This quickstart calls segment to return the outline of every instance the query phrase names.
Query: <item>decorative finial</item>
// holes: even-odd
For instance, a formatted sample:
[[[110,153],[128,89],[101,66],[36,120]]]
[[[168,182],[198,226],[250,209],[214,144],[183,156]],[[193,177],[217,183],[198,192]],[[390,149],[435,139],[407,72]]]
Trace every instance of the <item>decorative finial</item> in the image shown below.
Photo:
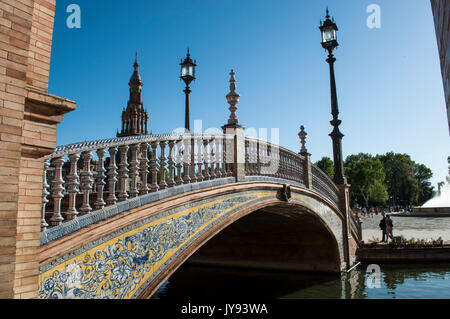
[[[329,10],[327,5],[326,12],[326,18],[329,19],[330,18],[329,14]]]
[[[136,49],[136,57],[134,65],[135,70],[137,70],[139,68],[138,57],[138,52]]]
[[[299,154],[305,156],[305,155],[309,155],[305,146],[306,142],[306,138],[308,134],[305,132],[303,124],[300,128],[300,131],[298,135],[300,139],[300,141],[302,145],[301,149]]]
[[[235,74],[234,70],[231,70],[230,75],[230,93],[226,96],[227,100],[227,101],[230,105],[229,109],[231,113],[228,121],[228,125],[236,125],[238,124],[238,120],[235,113],[237,109],[236,105],[238,104],[240,97],[240,96],[236,91],[236,85]]]
[[[188,46],[187,51],[187,56],[190,57],[190,50]]]

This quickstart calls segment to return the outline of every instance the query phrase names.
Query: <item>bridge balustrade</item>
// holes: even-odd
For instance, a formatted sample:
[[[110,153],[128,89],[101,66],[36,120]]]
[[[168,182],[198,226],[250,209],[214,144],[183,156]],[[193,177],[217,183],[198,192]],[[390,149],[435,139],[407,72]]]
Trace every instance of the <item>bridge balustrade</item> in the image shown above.
[[[229,177],[233,175],[227,162],[227,139],[233,140],[233,135],[152,135],[120,138],[79,143],[57,148],[54,153],[46,158],[44,165],[45,174],[43,183],[41,231],[100,209],[138,196],[181,185]]]
[[[168,134],[166,135],[152,135],[118,138],[80,143],[59,147],[45,160],[44,166],[45,170],[42,197],[42,210],[41,231],[54,227],[101,209],[143,195],[186,184],[191,184],[234,176],[235,147],[233,134],[212,135]],[[302,187],[309,188],[323,196],[339,207],[339,191],[326,174],[310,163],[309,158],[266,141],[246,137],[245,142],[245,176],[257,176],[277,178],[292,181]]]
[[[338,207],[340,202],[339,191],[333,181],[323,172],[316,166],[307,162],[308,160],[303,156],[277,145],[261,140],[245,138],[245,176],[267,176],[295,181],[305,187],[308,185],[306,168],[309,163],[312,171],[312,189],[327,198]]]

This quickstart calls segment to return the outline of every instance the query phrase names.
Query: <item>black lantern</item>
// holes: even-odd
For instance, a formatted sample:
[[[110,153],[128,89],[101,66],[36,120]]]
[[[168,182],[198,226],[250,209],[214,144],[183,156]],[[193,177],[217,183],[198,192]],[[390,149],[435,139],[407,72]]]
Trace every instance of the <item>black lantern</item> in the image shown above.
[[[195,76],[195,69],[196,65],[192,60],[190,57],[190,53],[188,48],[187,55],[184,61],[180,63],[181,69],[181,74],[180,78],[185,82],[186,86],[185,90],[184,91],[186,95],[186,100],[185,123],[185,128],[188,133],[190,131],[189,106],[189,95],[191,92],[189,86],[192,81],[196,79]]]
[[[187,56],[185,59],[181,64],[180,62],[181,68],[181,79],[183,79],[187,86],[194,80],[195,80],[195,70],[196,64],[191,60],[190,55],[189,48],[187,52]]]
[[[344,171],[342,153],[342,139],[344,136],[339,129],[341,122],[338,117],[339,113],[334,67],[334,64],[336,60],[332,52],[338,45],[336,33],[338,29],[334,21],[330,20],[329,12],[327,7],[326,14],[326,19],[319,28],[322,35],[322,40],[321,44],[329,53],[326,61],[328,62],[330,71],[331,101],[331,111],[333,118],[330,123],[333,127],[333,130],[330,134],[333,143],[334,175],[333,181],[338,185],[348,184],[346,178],[344,175]]]
[[[319,28],[321,32],[322,36],[322,46],[330,52],[332,51],[339,45],[337,41],[337,33],[338,29],[336,24],[334,23],[334,19],[330,20],[329,12],[327,7],[326,15],[326,19],[321,25]]]

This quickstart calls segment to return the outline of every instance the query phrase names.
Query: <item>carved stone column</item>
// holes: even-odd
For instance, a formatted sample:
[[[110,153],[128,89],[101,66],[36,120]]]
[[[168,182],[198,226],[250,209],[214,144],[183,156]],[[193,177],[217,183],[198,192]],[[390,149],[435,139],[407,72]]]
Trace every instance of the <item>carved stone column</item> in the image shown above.
[[[51,189],[53,194],[52,196],[54,204],[54,210],[51,218],[50,219],[50,226],[57,226],[61,224],[64,219],[61,215],[61,201],[63,197],[63,191],[65,190],[63,186],[64,181],[62,178],[62,167],[64,163],[64,158],[57,158],[53,160],[55,167],[55,174],[54,178],[52,182],[52,187]]]
[[[160,178],[159,189],[161,190],[166,189],[167,185],[166,180],[166,162],[167,158],[165,156],[165,149],[167,145],[166,141],[160,141],[160,147],[161,151],[160,160]]]
[[[79,153],[69,155],[70,167],[70,172],[68,176],[67,175],[67,180],[66,184],[67,186],[67,190],[69,194],[69,204],[68,209],[66,213],[66,220],[71,220],[75,219],[78,214],[79,214],[76,208],[76,197],[79,192],[79,177],[77,173],[77,163],[80,157]]]
[[[123,201],[127,200],[129,196],[127,191],[128,177],[128,165],[127,154],[129,147],[128,145],[124,145],[119,147],[119,154],[120,158],[119,169],[118,174],[119,172],[119,192],[118,197],[119,201]]]
[[[216,155],[215,153],[216,159],[216,167],[215,169],[216,173],[216,178],[221,178],[222,176],[221,162],[222,164],[223,162],[223,155],[222,157],[223,149],[223,145],[221,146],[222,143],[220,142],[222,141],[221,137],[216,137],[215,141],[216,151]]]
[[[104,194],[104,186],[106,185],[105,180],[106,176],[105,174],[106,170],[104,167],[104,157],[106,153],[106,149],[100,149],[98,150],[97,151],[98,161],[96,170],[97,172],[96,180],[97,194],[97,199],[94,204],[95,209],[99,210],[104,208],[106,204],[103,198]]]
[[[46,213],[45,208],[46,210],[46,205],[49,201],[46,197],[51,194],[47,191],[49,186],[47,182],[47,173],[49,166],[50,165],[48,160],[44,160],[43,184],[42,203],[42,210],[41,227],[41,231],[45,231],[48,226],[49,226],[46,221]]]
[[[237,182],[241,182],[245,181],[245,147],[244,128],[238,124],[238,120],[235,113],[237,109],[236,105],[239,104],[240,96],[236,91],[235,78],[235,74],[233,70],[230,71],[230,91],[226,97],[227,101],[230,105],[230,117],[227,124],[222,127],[225,134],[233,134],[234,139],[226,142],[226,147],[227,177],[231,171]]]
[[[130,189],[129,193],[131,198],[137,197],[138,193],[139,194],[137,182],[138,182],[139,170],[139,166],[138,153],[140,146],[139,144],[134,144],[130,146],[131,157],[130,166]]]
[[[151,186],[151,192],[155,192],[159,190],[159,187],[157,181],[157,150],[158,142],[154,141],[151,144],[152,150],[152,154],[150,162],[150,169],[152,181]]]
[[[196,163],[195,150],[195,146],[197,142],[198,144],[197,138],[193,136],[191,140],[191,155],[190,174],[190,183],[195,183],[198,181],[197,176],[195,170]]]
[[[116,182],[118,181],[117,177],[118,175],[117,171],[116,160],[117,148],[115,147],[110,147],[109,149],[110,159],[110,163],[108,169],[108,189],[109,193],[107,198],[106,201],[108,205],[113,205],[117,202],[117,197],[115,196]]]
[[[93,179],[93,175],[91,171],[91,166],[92,154],[89,150],[84,152],[82,152],[81,159],[83,163],[83,167],[82,171],[80,175],[81,189],[83,193],[83,203],[80,209],[80,214],[83,215],[88,214],[92,209],[89,203],[90,193],[92,190]]]
[[[210,179],[212,180],[216,178],[216,174],[215,170],[216,164],[216,153],[214,152],[215,138],[208,140],[210,151],[210,174]],[[217,148],[216,151],[217,153]]]
[[[142,195],[148,194],[149,190],[150,190],[148,186],[148,175],[149,163],[148,154],[149,144],[147,143],[142,143],[141,146],[141,155],[142,157],[140,161],[140,169],[141,183],[139,189],[139,194]]]
[[[197,181],[200,182],[204,180],[205,180],[204,176],[202,172],[203,161],[202,156],[204,157],[208,156],[206,155],[206,151],[205,149],[202,153],[202,147],[203,143],[201,143],[201,140],[198,140],[197,143],[197,151],[198,149],[197,156],[197,162],[198,170]],[[207,167],[205,164],[205,175],[206,173]]]
[[[177,186],[183,184],[183,181],[181,173],[183,165],[183,155],[181,150],[182,146],[182,141],[177,141],[176,144],[176,151],[177,155],[176,160],[176,164],[177,174],[176,181],[175,181]]]
[[[184,165],[183,170],[184,175],[183,180],[184,184],[189,184],[191,180],[190,175],[189,177],[191,170],[190,171],[191,161],[191,139],[189,138],[184,137],[183,140],[184,143],[183,158]]]
[[[174,151],[175,141],[171,140],[169,142],[169,151],[168,170],[168,174],[169,176],[167,184],[169,188],[174,186],[175,185],[174,176],[175,165],[174,156],[175,158]]]

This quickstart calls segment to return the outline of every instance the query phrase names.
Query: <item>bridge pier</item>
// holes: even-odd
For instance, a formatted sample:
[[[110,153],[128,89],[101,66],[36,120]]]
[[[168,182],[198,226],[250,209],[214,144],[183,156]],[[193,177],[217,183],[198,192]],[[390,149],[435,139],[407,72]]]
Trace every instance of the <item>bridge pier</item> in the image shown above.
[[[346,268],[348,269],[354,265],[356,261],[356,250],[358,246],[357,238],[355,239],[352,235],[350,226],[351,222],[350,217],[351,219],[350,197],[349,193],[350,185],[348,184],[342,184],[340,185],[336,185],[339,191],[340,195],[340,209],[344,217],[343,221],[343,232],[344,252],[345,256]]]
[[[0,298],[36,298],[38,291],[40,233],[42,216],[44,156],[52,153],[56,146],[56,129],[64,114],[75,109],[76,103],[47,93],[50,63],[55,0],[31,0],[26,2],[11,1],[2,6],[3,19],[2,42],[0,49],[0,203],[0,209]]]

